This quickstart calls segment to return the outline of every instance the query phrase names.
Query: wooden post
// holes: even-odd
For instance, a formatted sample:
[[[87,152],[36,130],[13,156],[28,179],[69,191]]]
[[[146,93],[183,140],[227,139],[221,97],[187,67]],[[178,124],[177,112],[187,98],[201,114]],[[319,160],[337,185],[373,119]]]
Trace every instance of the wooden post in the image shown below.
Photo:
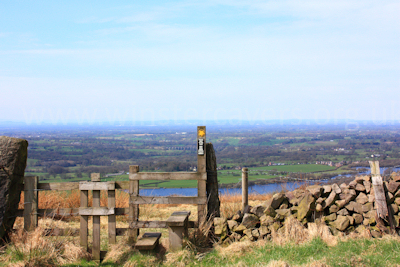
[[[35,229],[38,225],[38,219],[37,215],[38,205],[38,176],[25,176],[24,179],[24,229],[27,231],[31,231]]]
[[[93,260],[98,261],[100,261],[100,216],[96,215],[91,217],[93,217],[93,237],[92,254]],[[93,190],[93,207],[100,207],[100,190]],[[94,182],[100,182],[100,173],[92,173],[91,176],[91,181]]]
[[[371,172],[372,181],[374,189],[375,197],[375,202],[377,211],[376,218],[377,223],[377,227],[386,232],[386,228],[382,219],[384,219],[389,222],[392,233],[395,233],[395,227],[393,221],[392,214],[389,214],[389,208],[388,210],[386,195],[384,190],[382,178],[380,174],[379,161],[369,161]]]
[[[133,204],[132,202],[134,197],[140,196],[139,195],[139,181],[137,180],[130,180],[129,183],[129,192],[130,196],[129,207],[129,220],[130,226],[134,221],[138,221],[139,217],[139,205],[137,204]],[[129,230],[129,242],[132,243],[136,242],[139,235],[139,228],[135,229],[131,228]],[[139,172],[139,166],[137,165],[131,165],[130,167],[129,165],[129,170],[130,174]]]
[[[108,228],[109,244],[115,244],[116,242],[116,216],[114,215],[108,215]],[[115,189],[113,190],[108,190],[108,207],[111,208],[115,208]]]
[[[198,126],[197,129],[197,172],[204,173],[206,172],[206,127],[204,126]],[[206,215],[206,204],[199,204],[198,207],[198,221],[199,227],[204,221],[205,223]],[[198,180],[198,197],[205,197],[207,196],[206,191],[206,181],[204,180]]]
[[[81,215],[80,218],[80,244],[87,252],[88,250],[88,220],[89,216],[85,215]],[[81,190],[80,193],[80,206],[81,208],[85,208],[88,207],[88,190]]]
[[[242,168],[242,210],[244,210],[247,205],[248,207],[248,168]]]
[[[215,153],[212,143],[207,143],[206,148],[206,158],[207,180],[206,184],[208,201],[207,206],[207,220],[213,217],[220,217],[220,205],[218,188],[217,165]]]
[[[386,198],[383,186],[383,183],[382,178],[380,174],[379,161],[369,161],[370,166],[371,170],[371,176],[374,189],[375,196],[375,200],[377,207],[377,216],[383,219],[387,217],[388,217],[389,213],[388,212]]]

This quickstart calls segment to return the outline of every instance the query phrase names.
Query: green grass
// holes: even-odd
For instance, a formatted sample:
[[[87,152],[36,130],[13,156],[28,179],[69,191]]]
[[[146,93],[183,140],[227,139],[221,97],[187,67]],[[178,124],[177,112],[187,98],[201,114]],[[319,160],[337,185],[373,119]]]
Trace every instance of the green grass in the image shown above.
[[[201,266],[227,266],[237,264],[241,262],[245,264],[242,266],[257,266],[268,263],[273,260],[282,260],[286,262],[290,265],[301,265],[316,261],[320,261],[332,266],[393,266],[400,263],[400,256],[398,252],[400,248],[400,242],[392,240],[390,241],[369,239],[357,240],[351,240],[344,242],[339,242],[338,246],[330,247],[319,238],[303,245],[296,245],[290,244],[283,246],[271,245],[267,245],[263,247],[254,249],[249,253],[242,255],[234,255],[222,260],[216,251],[208,255]]]
[[[134,266],[207,266],[213,267],[218,266],[265,266],[274,261],[283,261],[291,265],[301,266],[316,263],[325,264],[332,267],[341,266],[397,266],[400,262],[400,241],[393,239],[351,239],[347,241],[341,241],[335,246],[329,246],[319,238],[317,238],[302,245],[288,244],[282,246],[269,243],[263,246],[256,246],[245,248],[244,251],[234,251],[223,254],[216,250],[212,250],[199,259],[194,252],[183,253],[179,256],[173,262],[165,263],[165,259],[169,258],[168,252],[163,258],[153,253],[146,253],[132,252],[127,261],[135,264]],[[110,261],[102,263],[98,265],[93,262],[82,261],[76,264],[63,265],[68,267],[76,266],[119,266],[114,262]]]
[[[271,170],[276,169],[277,171],[298,172],[309,173],[307,172],[326,171],[333,170],[336,168],[325,165],[315,164],[297,164],[295,165],[287,165],[275,166],[255,167],[250,168],[249,167],[250,171],[257,170]]]

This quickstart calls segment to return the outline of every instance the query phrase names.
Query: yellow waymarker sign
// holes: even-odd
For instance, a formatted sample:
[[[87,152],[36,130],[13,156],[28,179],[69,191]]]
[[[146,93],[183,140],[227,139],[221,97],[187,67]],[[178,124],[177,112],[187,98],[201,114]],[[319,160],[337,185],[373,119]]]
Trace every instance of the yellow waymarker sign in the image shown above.
[[[200,137],[204,137],[205,135],[205,131],[202,129],[201,128],[198,132],[198,136]]]

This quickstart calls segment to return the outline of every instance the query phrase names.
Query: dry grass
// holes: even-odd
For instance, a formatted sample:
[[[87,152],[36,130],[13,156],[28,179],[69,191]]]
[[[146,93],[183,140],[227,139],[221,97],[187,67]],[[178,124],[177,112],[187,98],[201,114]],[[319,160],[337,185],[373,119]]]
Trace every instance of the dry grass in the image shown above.
[[[320,238],[329,246],[333,246],[337,245],[339,237],[332,235],[328,227],[324,224],[309,223],[307,228],[304,226],[293,217],[288,217],[285,222],[284,226],[277,231],[272,231],[272,242],[280,246],[287,244],[302,244],[310,241],[316,238]],[[261,240],[257,242],[244,241],[246,242],[235,242],[226,247],[222,246],[217,246],[216,248],[220,255],[224,258],[229,258],[232,256],[244,255],[251,250],[256,247],[261,247],[265,245],[269,241]]]
[[[39,192],[38,201],[39,209],[76,208],[80,207],[80,196],[78,190],[73,190],[71,191],[49,191]],[[197,219],[197,205],[177,205],[155,204],[153,205],[140,205],[140,218],[144,220],[164,220],[168,218],[172,212],[180,210],[190,210],[192,215],[193,221]],[[221,214],[226,217],[233,215],[236,212],[241,209],[241,194],[225,194],[220,195],[221,207]],[[120,190],[116,190],[116,208],[129,207],[129,194]],[[254,206],[260,204],[264,201],[270,199],[272,195],[250,194],[249,197],[249,204]],[[101,192],[101,206],[107,206],[108,201],[106,192]],[[24,197],[23,191],[21,194],[21,199],[19,205],[19,209],[23,209]],[[92,203],[92,195],[89,193],[89,207]],[[118,216],[120,220],[124,221],[124,217]]]
[[[62,264],[75,263],[82,258],[90,257],[76,245],[80,239],[75,237],[43,237],[43,229],[50,228],[79,228],[78,219],[67,222],[50,218],[39,219],[39,226],[37,230],[31,233],[25,233],[17,230],[11,237],[11,242],[0,252],[0,262],[5,262],[12,266],[56,266]],[[142,254],[138,253],[128,245],[127,237],[118,237],[118,244],[107,248],[107,225],[107,218],[102,216],[101,221],[102,237],[102,248],[109,251],[105,260],[120,266],[159,266],[160,264],[170,266],[184,266],[209,255],[214,258],[213,253],[208,253],[210,230],[212,226],[211,220],[197,229],[191,229],[188,240],[186,240],[186,249],[176,252],[165,253],[168,247],[168,233],[166,229],[146,229],[146,231],[155,230],[162,233],[160,250],[154,254]],[[305,227],[293,218],[288,218],[285,223],[284,227],[272,234],[273,247],[282,247],[293,244],[312,244],[312,240],[319,239],[332,248],[349,239],[370,237],[369,233],[353,234],[343,237],[333,236],[327,226],[323,224],[310,223]],[[140,220],[166,220],[175,211],[187,210],[191,211],[190,220],[197,220],[197,205],[140,205]],[[39,208],[46,209],[61,207],[79,207],[79,191],[65,192],[48,191],[39,193]],[[261,240],[257,242],[234,242],[227,247],[215,246],[217,255],[228,262],[241,255],[245,257],[252,253],[254,249],[271,246],[271,241]],[[228,217],[241,209],[241,194],[227,194],[220,196],[222,215]],[[116,191],[116,207],[128,207],[129,199],[129,193]],[[253,206],[260,204],[271,198],[271,195],[249,195],[249,204]],[[327,266],[327,260],[324,258],[316,260],[312,259],[303,266]],[[289,266],[284,260],[273,261],[253,266]],[[117,228],[128,228],[127,218],[123,216],[118,216]],[[15,228],[23,229],[23,218],[18,218]],[[107,194],[101,194],[101,204],[107,206]],[[246,266],[245,261],[241,261],[231,266]],[[93,225],[89,222],[89,234]],[[23,194],[19,208],[22,208]]]
[[[67,240],[64,238],[53,238],[45,237],[44,232],[44,228],[39,227],[34,231],[30,232],[26,232],[22,230],[18,230],[11,234],[10,237],[11,242],[6,245],[2,254],[0,254],[0,261],[4,263],[8,263],[8,266],[55,266],[63,264],[72,263],[84,258],[89,259],[91,256],[80,247],[72,242]]]

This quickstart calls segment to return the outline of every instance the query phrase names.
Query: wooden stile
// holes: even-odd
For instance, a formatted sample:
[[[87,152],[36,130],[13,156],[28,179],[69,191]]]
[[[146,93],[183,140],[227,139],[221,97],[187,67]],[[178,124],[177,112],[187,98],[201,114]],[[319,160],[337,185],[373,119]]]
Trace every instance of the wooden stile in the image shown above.
[[[80,245],[88,252],[88,222],[89,216],[93,216],[93,232],[92,259],[99,262],[104,256],[107,251],[100,251],[100,216],[108,216],[108,244],[116,244],[116,236],[124,235],[127,231],[132,242],[136,242],[139,235],[139,228],[154,228],[181,227],[181,221],[174,222],[171,218],[178,220],[177,214],[173,214],[169,221],[139,221],[139,204],[193,204],[198,205],[198,221],[189,221],[185,214],[184,231],[188,228],[197,228],[205,220],[207,199],[206,183],[208,178],[206,170],[206,145],[205,126],[199,126],[197,134],[198,147],[197,160],[198,158],[197,172],[155,173],[140,173],[138,165],[130,166],[129,181],[123,181],[101,182],[100,173],[91,173],[91,181],[59,183],[38,183],[38,177],[25,177],[24,184],[19,185],[25,192],[24,210],[16,210],[16,217],[24,216],[24,228],[31,231],[37,226],[38,216],[62,217],[67,216],[80,216],[80,229],[65,229],[59,228],[45,229],[45,236],[80,236]],[[149,197],[139,196],[139,180],[198,180],[198,197]],[[80,208],[38,209],[38,194],[39,190],[80,190]],[[130,195],[129,208],[115,208],[115,190],[128,190]],[[129,215],[129,228],[116,228],[116,215]],[[108,191],[108,207],[100,207],[100,190]],[[88,199],[89,191],[93,191],[93,206],[88,208]],[[146,239],[151,237],[156,245],[158,239],[151,234]],[[216,163],[214,159],[213,163],[216,170]]]

